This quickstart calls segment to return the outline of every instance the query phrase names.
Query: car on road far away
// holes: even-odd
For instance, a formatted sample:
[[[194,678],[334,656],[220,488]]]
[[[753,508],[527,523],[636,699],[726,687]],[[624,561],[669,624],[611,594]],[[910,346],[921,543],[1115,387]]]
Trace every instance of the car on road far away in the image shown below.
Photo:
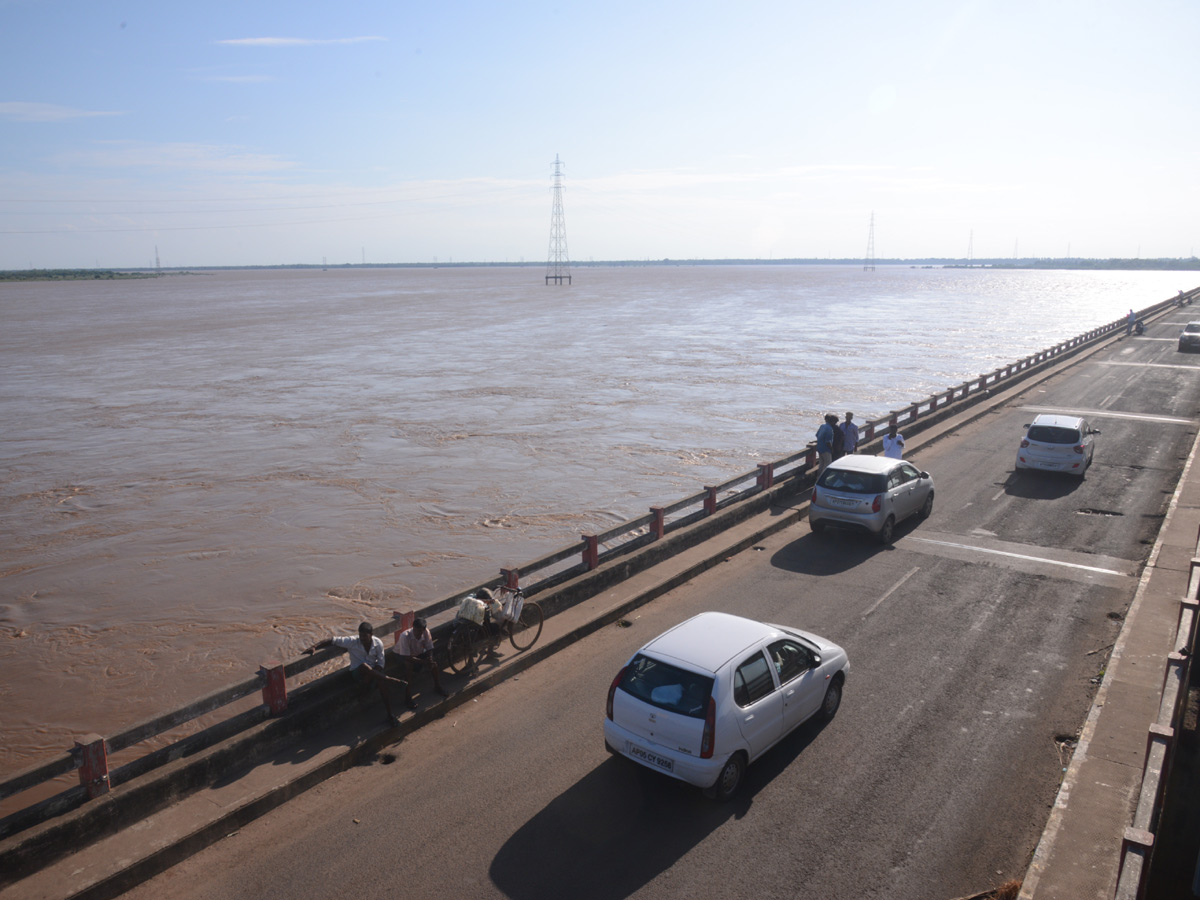
[[[934,483],[929,473],[920,470],[908,462],[887,457],[850,454],[832,462],[819,477],[813,489],[808,515],[810,526],[814,533],[820,533],[828,526],[856,529],[872,533],[885,545],[891,543],[896,525],[913,515],[925,519],[931,514],[934,496]]]
[[[735,793],[747,766],[813,715],[830,721],[838,709],[850,665],[845,650],[830,641],[799,629],[767,624],[720,612],[705,612],[673,627],[638,650],[612,681],[607,698],[604,737],[609,752],[703,789],[710,798],[728,801]]]
[[[1189,322],[1185,326],[1178,339],[1178,352],[1189,352],[1200,349],[1200,322]]]
[[[1017,452],[1016,469],[1033,469],[1071,474],[1083,478],[1092,461],[1094,453],[1094,435],[1100,434],[1099,430],[1090,427],[1085,419],[1077,416],[1053,414],[1039,414],[1026,428],[1026,433]]]

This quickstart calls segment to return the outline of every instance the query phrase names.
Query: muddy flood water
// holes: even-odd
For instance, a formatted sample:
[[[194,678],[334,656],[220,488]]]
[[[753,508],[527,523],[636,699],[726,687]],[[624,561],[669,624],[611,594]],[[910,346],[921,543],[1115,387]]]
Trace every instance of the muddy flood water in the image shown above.
[[[1193,273],[1012,271],[808,266],[577,267],[572,286],[545,286],[538,268],[343,269],[221,271],[127,281],[0,284],[0,778],[66,750],[78,733],[112,733],[252,675],[263,660],[293,657],[314,639],[441,598],[615,523],[793,451],[812,439],[822,412],[854,410],[863,421],[1192,287]]]

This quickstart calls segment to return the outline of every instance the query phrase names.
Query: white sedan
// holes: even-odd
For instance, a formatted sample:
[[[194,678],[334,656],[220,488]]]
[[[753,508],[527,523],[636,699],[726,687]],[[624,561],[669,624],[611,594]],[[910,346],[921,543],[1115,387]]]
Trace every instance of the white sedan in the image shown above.
[[[639,649],[614,678],[608,692],[604,734],[607,749],[651,769],[700,787],[712,798],[726,800],[733,796],[748,765],[802,723],[817,714],[824,720],[832,719],[840,704],[850,662],[842,647],[808,632],[717,612],[706,612],[681,623]]]

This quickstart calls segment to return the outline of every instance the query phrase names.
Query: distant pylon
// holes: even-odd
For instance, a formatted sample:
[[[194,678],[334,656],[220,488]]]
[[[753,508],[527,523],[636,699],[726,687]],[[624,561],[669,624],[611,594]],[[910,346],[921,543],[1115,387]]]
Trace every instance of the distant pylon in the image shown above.
[[[156,269],[161,269],[161,265],[159,257],[159,253],[157,245],[155,247],[155,261]]]
[[[864,271],[875,271],[874,229],[874,215],[872,210],[870,220],[869,235],[867,249],[864,264]]]
[[[556,154],[554,173],[552,214],[547,271],[545,278],[545,284],[571,283],[562,197],[562,181],[561,162]]]

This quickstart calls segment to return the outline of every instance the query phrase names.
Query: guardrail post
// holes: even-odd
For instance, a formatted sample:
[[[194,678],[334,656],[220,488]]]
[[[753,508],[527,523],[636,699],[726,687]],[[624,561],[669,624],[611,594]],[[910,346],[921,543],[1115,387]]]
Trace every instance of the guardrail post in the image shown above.
[[[1117,877],[1118,883],[1118,896],[1121,892],[1121,880],[1127,857],[1131,849],[1135,847],[1139,849],[1142,862],[1147,859],[1154,843],[1154,835],[1147,831],[1130,827],[1126,827],[1122,840]],[[1135,892],[1139,892],[1140,884],[1132,886]]]
[[[758,468],[759,472],[758,477],[758,485],[762,490],[766,490],[773,486],[774,482],[773,472],[774,468],[774,463],[759,463]]]
[[[716,511],[717,500],[716,493],[716,487],[712,486],[705,486],[704,489],[707,493],[704,502],[704,510],[707,515],[713,515]]]
[[[587,570],[594,570],[598,565],[598,556],[599,552],[597,535],[589,534],[585,534],[581,536],[584,542],[583,557],[583,562]]]
[[[815,448],[811,447],[807,449],[805,457],[805,469],[811,469],[816,465],[817,457]]]
[[[656,540],[660,539],[664,536],[665,530],[665,508],[661,507],[651,507],[649,511],[653,514],[653,519],[650,526],[651,533]]]
[[[501,568],[501,574],[503,578],[504,587],[513,590],[519,590],[519,570],[516,568],[507,569]]]
[[[72,751],[80,759],[79,774],[80,783],[85,789],[88,799],[92,799],[110,792],[109,772],[105,740],[99,734],[91,733],[78,738]]]
[[[874,438],[875,430],[875,425],[869,421],[865,426],[861,443],[865,443],[870,441]]]
[[[284,667],[281,663],[274,663],[267,666],[260,666],[259,675],[263,680],[264,684],[262,690],[263,703],[267,706],[270,716],[277,716],[286,711],[288,704],[286,682]]]

